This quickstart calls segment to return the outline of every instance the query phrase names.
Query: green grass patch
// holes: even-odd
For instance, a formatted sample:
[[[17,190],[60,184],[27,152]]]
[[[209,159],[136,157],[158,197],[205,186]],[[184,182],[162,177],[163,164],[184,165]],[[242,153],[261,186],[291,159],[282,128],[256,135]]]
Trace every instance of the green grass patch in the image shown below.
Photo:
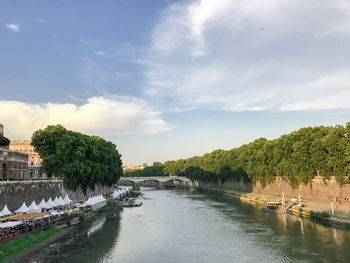
[[[16,256],[26,249],[29,248],[46,240],[58,233],[61,229],[50,228],[52,229],[45,230],[41,232],[22,238],[12,240],[7,242],[1,243],[0,244],[0,262],[3,262],[8,259]]]
[[[134,198],[139,196],[140,194],[140,192],[135,192],[133,191],[129,193],[129,197]]]
[[[241,197],[245,198],[249,198],[247,194],[241,194]]]
[[[329,218],[332,216],[329,213],[325,212],[321,212],[299,208],[299,212],[312,217],[321,218]]]
[[[107,212],[110,213],[115,212],[119,212],[123,210],[123,207],[117,206],[108,206],[110,205],[106,206],[103,208],[103,212]]]
[[[331,215],[329,213],[325,212],[321,212],[313,211],[311,209],[310,214],[310,216],[314,217],[329,218],[330,218]]]

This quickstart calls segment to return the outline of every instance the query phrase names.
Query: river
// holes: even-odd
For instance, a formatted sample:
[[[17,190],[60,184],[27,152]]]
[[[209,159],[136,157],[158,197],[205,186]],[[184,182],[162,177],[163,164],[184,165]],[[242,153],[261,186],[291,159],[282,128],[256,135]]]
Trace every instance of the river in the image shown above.
[[[119,215],[102,215],[89,222],[73,227],[68,236],[52,245],[31,258],[26,262],[112,262],[135,263],[214,262],[350,262],[350,232],[329,227],[316,223],[308,219],[304,219],[289,215],[272,215],[262,212],[255,206],[242,202],[238,199],[228,197],[203,194],[182,190],[161,190],[150,188],[142,188],[142,196],[143,206],[138,208],[127,208]]]

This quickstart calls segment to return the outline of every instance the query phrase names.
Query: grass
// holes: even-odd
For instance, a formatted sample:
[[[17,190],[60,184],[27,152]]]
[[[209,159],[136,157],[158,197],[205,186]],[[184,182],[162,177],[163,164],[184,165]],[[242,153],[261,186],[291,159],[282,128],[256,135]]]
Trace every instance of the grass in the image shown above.
[[[52,229],[45,230],[41,232],[22,238],[16,239],[0,244],[0,262],[4,262],[5,260],[16,256],[26,249],[29,248],[46,240],[58,233],[61,229],[50,228]]]
[[[109,212],[107,213],[115,212],[119,212],[123,210],[123,208],[119,206],[106,206],[103,208],[103,212]]]
[[[321,218],[329,218],[332,216],[329,213],[325,212],[321,212],[310,210],[308,210],[300,208],[299,210],[301,214],[302,213],[303,213],[312,217]]]
[[[310,214],[310,216],[314,217],[329,218],[330,218],[330,214],[326,212],[322,212],[312,211],[311,209]]]
[[[108,205],[103,208],[103,212],[113,213],[115,212],[119,212],[123,210],[123,207],[118,206],[114,206],[114,205],[113,201],[108,201],[107,204]]]
[[[135,192],[133,191],[129,193],[129,197],[134,198],[134,197],[138,197],[140,194],[140,192]]]

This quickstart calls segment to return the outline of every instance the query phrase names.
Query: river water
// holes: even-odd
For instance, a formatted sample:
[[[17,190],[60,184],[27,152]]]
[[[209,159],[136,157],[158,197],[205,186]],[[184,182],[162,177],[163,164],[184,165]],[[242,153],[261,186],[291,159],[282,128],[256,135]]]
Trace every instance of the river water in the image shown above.
[[[38,253],[27,262],[107,262],[140,263],[208,262],[350,262],[350,232],[332,228],[314,222],[309,219],[304,219],[289,215],[272,215],[262,212],[255,206],[242,202],[238,199],[222,196],[216,196],[181,190],[159,190],[151,188],[142,188],[142,195],[143,206],[138,208],[126,208],[118,215],[102,215],[97,217],[92,221],[73,227],[68,236]]]

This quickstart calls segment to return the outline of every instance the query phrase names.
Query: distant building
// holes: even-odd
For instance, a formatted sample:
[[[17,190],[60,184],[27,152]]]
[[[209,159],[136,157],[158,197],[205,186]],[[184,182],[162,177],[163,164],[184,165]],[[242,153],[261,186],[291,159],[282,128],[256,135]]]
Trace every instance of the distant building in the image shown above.
[[[9,146],[0,146],[0,179],[3,180],[11,179],[12,180],[22,180],[28,178],[28,154],[26,153],[16,151],[12,150],[9,150]],[[2,124],[0,124],[0,136],[4,136],[4,128]]]
[[[10,150],[5,149],[1,147],[0,148],[0,179],[4,180],[8,179],[19,180],[27,179],[28,177],[28,154]]]
[[[146,167],[147,167],[147,163],[145,167],[144,165],[132,166],[124,166],[122,167],[124,171],[129,170],[142,170]]]
[[[12,150],[22,152],[28,154],[28,178],[33,179],[47,179],[47,175],[46,174],[41,172],[42,160],[37,152],[35,152],[30,140],[19,140],[17,141],[11,141],[10,144],[9,149]]]

